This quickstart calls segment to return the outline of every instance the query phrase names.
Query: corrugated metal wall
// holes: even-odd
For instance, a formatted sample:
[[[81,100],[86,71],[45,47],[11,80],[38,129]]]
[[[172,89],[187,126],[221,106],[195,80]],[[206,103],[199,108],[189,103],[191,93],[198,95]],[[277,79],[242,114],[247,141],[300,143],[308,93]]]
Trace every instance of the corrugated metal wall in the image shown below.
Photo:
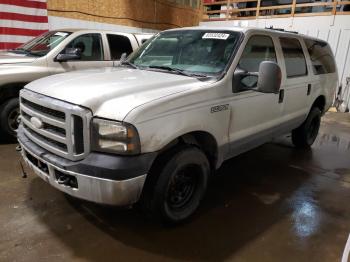
[[[296,31],[300,33],[320,38],[328,41],[331,46],[336,59],[337,66],[338,68],[339,78],[344,88],[346,84],[346,78],[350,76],[350,15],[337,15],[335,16],[323,16],[280,18],[269,18],[249,20],[208,22],[202,22],[201,25],[212,25],[231,26],[254,27],[258,27],[263,28],[272,26],[276,28],[282,28],[286,30]],[[347,98],[349,106],[350,108],[350,98]]]

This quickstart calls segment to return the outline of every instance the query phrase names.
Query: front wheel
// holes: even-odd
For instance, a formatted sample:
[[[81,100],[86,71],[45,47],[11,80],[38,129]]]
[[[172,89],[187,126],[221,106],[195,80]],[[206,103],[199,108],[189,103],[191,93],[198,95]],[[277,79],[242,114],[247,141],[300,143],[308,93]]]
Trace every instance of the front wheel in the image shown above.
[[[318,134],[320,126],[321,120],[321,113],[320,109],[313,107],[315,108],[312,108],[307,118],[301,126],[296,129],[295,128],[292,132],[292,141],[295,146],[299,148],[309,148],[314,142]]]
[[[190,217],[197,209],[206,190],[210,171],[209,161],[203,152],[197,148],[193,147],[186,147],[173,151],[164,158],[160,160],[154,172],[149,174],[154,181],[146,184],[145,192],[143,202],[144,207],[155,217],[166,223],[174,224],[182,222]]]
[[[1,131],[4,135],[5,139],[14,140],[16,137],[16,132],[18,127],[19,121],[20,112],[19,107],[19,99],[17,98],[12,98],[4,102],[0,109],[0,123]]]

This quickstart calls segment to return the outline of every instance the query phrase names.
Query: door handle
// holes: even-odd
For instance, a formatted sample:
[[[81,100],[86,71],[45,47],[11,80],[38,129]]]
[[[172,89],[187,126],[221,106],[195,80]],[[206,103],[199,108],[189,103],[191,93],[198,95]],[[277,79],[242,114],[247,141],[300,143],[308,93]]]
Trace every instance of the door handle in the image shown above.
[[[312,85],[310,84],[308,84],[307,89],[307,95],[308,97],[311,93],[311,91]]]
[[[284,100],[284,89],[281,89],[279,92],[279,103],[282,103]]]

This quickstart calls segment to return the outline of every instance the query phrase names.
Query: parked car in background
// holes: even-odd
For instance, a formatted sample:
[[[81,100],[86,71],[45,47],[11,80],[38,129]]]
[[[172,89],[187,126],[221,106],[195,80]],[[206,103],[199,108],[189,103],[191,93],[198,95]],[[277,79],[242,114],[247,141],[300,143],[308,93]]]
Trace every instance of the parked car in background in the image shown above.
[[[77,30],[65,29],[61,30],[50,31],[30,41],[15,49],[0,52],[0,129],[1,135],[9,138],[15,137],[18,124],[19,109],[18,104],[18,99],[19,91],[28,83],[39,78],[50,75],[76,70],[91,68],[113,66],[113,61],[119,60],[123,53],[129,54],[135,50],[144,42],[152,36],[152,34],[140,34],[122,33],[110,31],[90,30]]]
[[[204,27],[193,27],[161,32],[132,54],[119,67],[72,72],[48,77],[30,83],[20,92],[21,124],[18,131],[18,138],[25,161],[42,178],[56,188],[75,197],[103,204],[118,205],[132,205],[137,203],[154,216],[168,222],[175,223],[185,220],[195,212],[207,188],[209,176],[226,160],[269,141],[283,134],[292,133],[292,141],[296,147],[307,148],[312,145],[319,131],[321,117],[328,109],[332,103],[338,80],[338,74],[331,49],[325,41],[297,34],[268,29]]]

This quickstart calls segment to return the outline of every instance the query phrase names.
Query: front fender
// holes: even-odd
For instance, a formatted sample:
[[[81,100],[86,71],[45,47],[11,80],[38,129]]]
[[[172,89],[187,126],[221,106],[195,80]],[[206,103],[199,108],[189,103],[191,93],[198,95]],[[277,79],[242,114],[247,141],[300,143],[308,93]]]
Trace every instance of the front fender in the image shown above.
[[[42,77],[49,75],[47,67],[43,66],[23,65],[4,65],[0,66],[0,86],[3,86],[15,83],[28,83]]]

